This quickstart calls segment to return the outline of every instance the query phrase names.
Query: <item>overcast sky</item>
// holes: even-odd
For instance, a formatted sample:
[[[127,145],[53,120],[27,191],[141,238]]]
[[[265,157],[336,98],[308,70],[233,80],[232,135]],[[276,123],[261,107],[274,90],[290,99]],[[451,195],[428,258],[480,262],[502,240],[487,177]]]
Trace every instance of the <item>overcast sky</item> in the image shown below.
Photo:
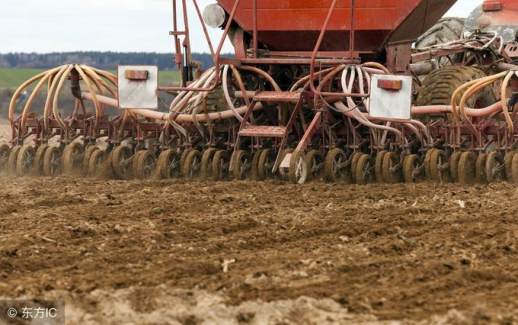
[[[87,51],[136,51],[171,52],[172,42],[168,32],[172,27],[172,15],[171,0],[1,0],[2,6],[0,13],[0,53],[19,52]],[[465,16],[483,0],[458,0],[448,15]],[[207,51],[200,26],[193,26],[192,39],[193,50],[198,52]],[[202,9],[206,4],[214,2],[214,0],[198,0]],[[196,22],[195,12],[191,10],[192,22]],[[218,33],[212,32],[215,40]],[[226,51],[231,51],[227,45]]]

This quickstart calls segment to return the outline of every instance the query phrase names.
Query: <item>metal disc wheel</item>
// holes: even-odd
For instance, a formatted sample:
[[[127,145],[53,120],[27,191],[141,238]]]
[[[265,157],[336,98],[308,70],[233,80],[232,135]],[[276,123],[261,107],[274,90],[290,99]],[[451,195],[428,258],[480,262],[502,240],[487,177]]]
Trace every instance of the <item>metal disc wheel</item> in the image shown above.
[[[302,151],[295,150],[292,154],[290,159],[289,172],[288,171],[290,181],[295,184],[303,184],[306,182],[308,174],[308,170],[305,159],[304,152]]]
[[[430,179],[439,182],[446,182],[450,181],[449,160],[445,151],[437,149],[432,149],[429,159]]]
[[[488,179],[487,180],[486,169],[487,154],[485,153],[479,153],[476,160],[475,167],[476,178],[476,182],[481,183],[487,183]]]
[[[326,156],[324,162],[324,178],[326,182],[333,182],[343,180],[347,182],[351,182],[351,170],[346,167],[350,166],[345,153],[341,149],[335,148],[329,151]]]
[[[32,171],[34,160],[35,154],[35,150],[33,146],[27,144],[22,146],[17,156],[16,169],[16,174],[19,176],[23,176],[28,174]]]
[[[411,154],[404,157],[403,162],[403,178],[406,183],[413,183],[417,182],[421,180],[422,172],[421,174],[422,169],[420,167],[419,157],[415,154]]]
[[[129,146],[123,145],[118,145],[112,152],[110,162],[115,176],[120,179],[126,180],[132,178],[133,151]]]
[[[1,145],[0,146],[0,173],[5,171],[8,163],[9,158],[10,150],[9,146],[5,144]]]
[[[7,164],[7,170],[11,175],[15,175],[16,173],[16,169],[18,153],[20,152],[22,146],[18,145],[14,147],[10,151]]]
[[[45,152],[43,163],[43,173],[45,176],[49,176],[53,177],[59,175],[62,171],[62,152],[59,147],[51,146]]]
[[[212,160],[217,150],[214,148],[207,148],[203,153],[201,158],[200,177],[203,179],[208,179],[211,177],[212,171]]]
[[[384,182],[382,170],[383,161],[384,155],[388,152],[383,150],[381,151],[380,151],[376,154],[374,170],[375,172],[376,181],[380,183]]]
[[[78,142],[72,142],[66,146],[63,152],[63,169],[64,173],[70,175],[78,173],[80,171],[83,159],[84,151],[83,145]]]
[[[168,179],[179,175],[180,169],[180,155],[172,149],[168,149],[161,152],[158,158],[157,163],[157,177],[164,179]]]
[[[383,179],[389,183],[396,183],[401,182],[402,178],[402,172],[399,160],[399,156],[393,152],[387,152],[384,156],[382,168]]]
[[[226,178],[229,172],[229,163],[228,152],[224,150],[218,150],[215,154],[212,161],[212,174],[211,176],[214,181],[222,180]]]
[[[182,176],[189,179],[192,179],[196,177],[200,174],[201,164],[201,159],[202,157],[200,152],[196,150],[191,150],[187,155],[184,160],[181,168],[182,172]]]
[[[106,159],[106,155],[105,152],[98,148],[97,148],[91,153],[88,168],[88,175],[89,175],[93,177],[102,177],[104,173],[104,164]]]
[[[249,172],[251,168],[251,162],[250,155],[246,151],[242,150],[237,150],[232,154],[231,161],[231,169],[233,178],[237,180],[243,180],[247,177]]]
[[[370,156],[366,154],[362,154],[359,158],[356,164],[355,175],[355,179],[357,184],[363,185],[374,182],[376,178],[374,167],[371,161]]]
[[[505,164],[502,160],[500,154],[496,152],[492,152],[488,154],[486,161],[486,176],[488,182],[495,182],[503,180],[505,175]]]
[[[310,150],[306,155],[305,157],[306,163],[308,170],[308,181],[314,180],[320,178],[322,172],[324,161],[323,157],[320,151],[316,150]]]
[[[156,169],[156,158],[153,150],[149,149],[145,150],[139,152],[139,154],[136,158],[136,171],[135,176],[140,179],[147,179],[151,177],[153,173]]]
[[[462,152],[458,151],[456,151],[450,156],[449,163],[450,176],[452,181],[454,182],[459,180],[458,171],[458,167],[460,159]]]
[[[474,184],[476,181],[476,163],[477,157],[475,153],[471,152],[464,152],[461,156],[459,162],[458,169],[459,181],[461,184],[468,185]]]
[[[504,162],[505,168],[505,175],[507,180],[511,181],[512,179],[512,163],[513,159],[517,152],[515,151],[510,151],[505,154]]]

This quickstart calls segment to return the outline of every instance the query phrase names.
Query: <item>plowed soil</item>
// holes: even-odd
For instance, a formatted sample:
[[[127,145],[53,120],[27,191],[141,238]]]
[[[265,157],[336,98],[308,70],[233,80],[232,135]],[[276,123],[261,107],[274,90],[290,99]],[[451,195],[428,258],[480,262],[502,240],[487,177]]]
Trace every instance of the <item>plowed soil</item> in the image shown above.
[[[362,186],[315,183],[299,186],[278,182],[224,182],[218,183],[171,181],[109,181],[67,177],[57,178],[3,178],[0,183],[0,297],[59,297],[67,301],[67,319],[72,323],[124,323],[129,319],[136,323],[175,323],[194,324],[204,321],[239,323],[341,323],[380,322],[388,320],[403,320],[407,322],[494,322],[511,323],[518,320],[518,191],[513,184],[501,184],[470,187],[431,184]]]

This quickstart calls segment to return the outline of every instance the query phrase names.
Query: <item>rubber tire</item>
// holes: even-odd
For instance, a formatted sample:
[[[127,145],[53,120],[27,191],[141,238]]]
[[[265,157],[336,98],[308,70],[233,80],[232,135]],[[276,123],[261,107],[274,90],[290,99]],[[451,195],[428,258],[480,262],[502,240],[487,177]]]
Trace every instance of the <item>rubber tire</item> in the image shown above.
[[[515,154],[512,160],[511,169],[511,171],[512,175],[511,180],[514,184],[518,184],[518,154],[516,156]]]
[[[357,184],[361,185],[365,185],[371,183],[376,180],[376,176],[373,167],[371,164],[371,160],[369,155],[365,154],[361,154],[356,164],[355,173],[355,179]]]
[[[233,153],[231,160],[231,165],[232,175],[235,180],[245,180],[250,170],[250,158],[247,152],[243,150],[238,150]]]
[[[274,151],[271,149],[266,149],[261,152],[261,154],[259,157],[258,164],[257,169],[258,167],[258,176],[259,180],[265,180],[269,178],[273,177],[273,169],[275,162],[275,158],[277,158],[273,155]]]
[[[475,168],[476,182],[482,184],[484,184],[488,182],[486,172],[486,168],[487,154],[485,153],[479,153],[476,160]]]
[[[161,152],[158,158],[157,163],[157,170],[156,174],[158,178],[165,179],[169,179],[175,176],[178,176],[180,172],[180,166],[179,161],[180,159],[179,154],[172,149],[168,149]]]
[[[403,178],[402,171],[400,170],[396,171],[392,171],[392,169],[397,162],[398,158],[399,159],[397,154],[393,152],[388,152],[384,155],[382,171],[383,169],[383,178],[387,183],[391,183],[392,184],[401,182]]]
[[[126,180],[130,179],[133,175],[132,171],[133,161],[133,155],[134,157],[133,151],[130,146],[122,145],[118,145],[112,152],[110,156],[110,163],[114,173],[114,176],[119,179]],[[126,165],[122,165],[125,160]]]
[[[103,167],[104,169],[104,164],[106,159],[105,154],[105,152],[98,148],[95,148],[97,149],[93,151],[90,156],[88,167],[88,174],[89,176],[97,178],[101,178],[104,174]]]
[[[52,177],[58,176],[62,171],[62,153],[60,148],[54,146],[50,146],[45,152],[43,163],[43,173],[45,176]],[[56,156],[60,157],[58,158],[60,162],[56,162]]]
[[[344,170],[339,170],[337,166],[336,167],[337,158],[341,158],[343,164],[347,159],[346,155],[342,150],[338,148],[334,148],[329,151],[326,156],[324,160],[324,178],[326,182],[335,182],[341,180],[345,180],[350,183],[352,179],[351,174],[351,170],[347,170],[347,166]]]
[[[320,151],[318,150],[313,149],[308,152],[305,156],[306,163],[308,170],[308,172],[307,181],[311,181],[320,178],[322,173],[324,159]]]
[[[15,145],[11,150],[9,154],[9,156],[7,164],[7,172],[11,175],[16,175],[17,159],[19,153],[21,149],[21,146],[19,145]]]
[[[364,154],[360,152],[354,152],[351,159],[351,164],[350,168],[351,176],[351,183],[356,183],[356,178],[355,180],[356,172],[356,168],[359,158]]]
[[[515,151],[510,151],[508,152],[507,152],[504,159],[505,169],[506,178],[508,181],[512,181],[512,163],[513,159],[517,152]]]
[[[418,176],[420,175],[415,176],[415,171],[419,166],[419,158],[416,154],[412,154],[404,157],[403,162],[403,178],[406,184],[407,183],[415,183],[417,182],[422,178]]]
[[[437,105],[451,105],[452,96],[456,89],[466,83],[479,78],[486,77],[486,75],[483,71],[473,67],[465,66],[446,66],[434,71],[425,77],[415,103],[416,106]],[[496,97],[489,86],[468,101],[466,105],[473,108],[478,101],[482,107],[488,106],[496,101]]]
[[[458,166],[462,152],[458,151],[456,151],[450,156],[449,163],[450,175],[452,182],[457,182],[459,181],[458,170]]]
[[[147,179],[153,176],[156,169],[156,158],[153,150],[147,149],[149,150],[142,150],[136,159],[136,172],[135,176],[139,179]]]
[[[35,154],[35,150],[33,146],[26,144],[21,147],[19,152],[17,156],[16,167],[16,175],[19,176],[24,176],[30,173],[31,172],[33,167]],[[29,165],[26,164],[26,159],[30,159]]]
[[[212,148],[208,148],[203,152],[201,160],[200,177],[200,178],[205,179],[210,179],[212,172],[212,160],[217,150],[218,149]]]
[[[501,161],[500,156],[498,152],[490,152],[487,156],[485,168],[485,173],[487,178],[487,182],[490,183],[500,181],[504,179],[505,175],[504,176],[505,170],[498,169],[496,175],[494,172],[495,168],[499,165],[501,165]],[[504,171],[504,173],[501,172]]]
[[[256,151],[255,151],[253,155],[251,169],[251,179],[255,181],[261,180],[259,178],[258,172],[259,174],[258,169],[259,159],[261,154],[263,150],[261,149]]]
[[[306,163],[305,156],[303,151],[295,150],[291,155],[289,168],[288,175],[290,182],[297,184],[303,184],[307,181],[308,169]]]
[[[474,153],[469,151],[467,152],[463,152],[460,158],[458,168],[459,179],[459,183],[466,185],[471,185],[475,184],[476,180],[476,163],[477,155]]]
[[[376,153],[375,164],[374,170],[375,169],[376,180],[378,183],[382,183],[386,181],[383,178],[382,168],[384,155],[388,152],[383,150]]]
[[[186,178],[187,179],[193,179],[199,176],[201,167],[201,157],[202,159],[201,153],[197,150],[191,150],[187,155],[184,160],[181,168],[182,174],[182,176]]]
[[[8,163],[10,152],[11,149],[10,148],[7,144],[4,144],[0,145],[0,173],[2,173],[6,170]]]
[[[90,158],[93,153],[96,149],[100,149],[95,145],[91,144],[87,144],[85,148],[83,160],[82,165],[83,173],[84,175],[88,175],[89,171],[89,164]]]
[[[212,180],[217,181],[223,180],[228,177],[229,169],[228,152],[224,150],[218,150],[215,154],[212,161]]]
[[[444,164],[447,160],[446,153],[442,150],[436,149],[431,152],[430,159],[430,164],[429,166],[431,179],[438,182],[447,182],[451,180],[449,172],[449,168],[440,171],[440,166]]]
[[[65,148],[63,152],[63,174],[73,175],[78,173],[81,168],[82,160],[83,162],[84,149],[82,144],[78,142],[70,142]]]

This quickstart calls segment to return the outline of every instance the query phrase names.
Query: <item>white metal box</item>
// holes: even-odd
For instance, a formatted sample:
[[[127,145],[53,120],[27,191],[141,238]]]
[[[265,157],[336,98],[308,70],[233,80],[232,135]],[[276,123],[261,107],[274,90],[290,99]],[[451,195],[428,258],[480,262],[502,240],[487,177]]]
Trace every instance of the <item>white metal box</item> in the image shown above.
[[[118,92],[119,108],[124,109],[158,109],[158,97],[157,93],[158,87],[158,67],[154,66],[118,66]]]
[[[408,76],[392,75],[373,75],[371,81],[371,94],[369,104],[369,116],[375,118],[401,120],[411,120],[412,94],[412,77]]]

